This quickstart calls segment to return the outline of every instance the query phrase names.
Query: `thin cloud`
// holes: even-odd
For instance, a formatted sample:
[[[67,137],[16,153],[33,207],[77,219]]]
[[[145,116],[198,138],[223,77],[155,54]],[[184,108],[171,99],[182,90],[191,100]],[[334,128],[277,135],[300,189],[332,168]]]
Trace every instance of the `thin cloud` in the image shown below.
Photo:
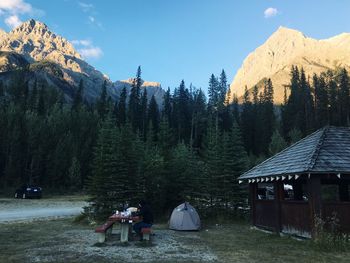
[[[103,56],[103,52],[101,48],[93,45],[92,41],[91,40],[83,39],[81,40],[72,40],[71,42],[77,49],[77,50],[84,59],[98,59]]]
[[[104,30],[104,28],[101,22],[96,19],[96,15],[99,13],[96,10],[94,5],[90,3],[84,2],[79,1],[78,3],[79,7],[83,12],[87,14],[87,23],[93,27],[96,27],[102,30]]]
[[[94,46],[86,48],[78,49],[78,51],[82,56],[83,58],[88,59],[99,59],[103,54],[102,50],[98,47],[92,47]]]
[[[22,22],[18,16],[16,15],[12,15],[10,16],[4,19],[6,20],[4,21],[6,25],[12,29],[20,25],[21,23],[22,25]]]
[[[33,7],[28,3],[22,0],[1,0],[0,3],[0,9],[1,11],[6,13],[6,12],[14,14],[22,14],[29,13],[33,11]]]
[[[46,13],[42,10],[34,8],[31,4],[28,3],[24,0],[1,0],[0,3],[0,16],[5,16],[4,21],[6,25],[12,29],[13,28],[19,26],[22,22],[19,15],[28,14],[32,16],[41,16],[45,14]]]
[[[71,43],[76,46],[92,46],[92,42],[89,40],[72,40]]]
[[[264,11],[264,17],[266,18],[270,18],[275,16],[280,12],[277,9],[277,8],[270,7],[268,8]]]
[[[89,3],[79,2],[78,1],[79,6],[82,10],[84,12],[88,12],[93,10],[94,9],[94,5]]]

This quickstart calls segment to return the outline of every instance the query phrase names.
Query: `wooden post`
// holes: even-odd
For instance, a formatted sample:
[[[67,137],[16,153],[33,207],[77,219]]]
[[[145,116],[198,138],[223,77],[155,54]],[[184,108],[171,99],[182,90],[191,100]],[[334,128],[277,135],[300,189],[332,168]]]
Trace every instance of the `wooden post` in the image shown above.
[[[281,220],[281,201],[283,198],[283,183],[281,182],[274,182],[274,200],[276,217],[275,224],[275,230],[277,234],[281,234],[280,233],[282,229]]]
[[[349,194],[349,185],[347,181],[343,180],[342,180],[339,185],[339,197],[340,201],[350,201]]]
[[[106,235],[104,231],[103,233],[97,233],[98,237],[98,242],[100,243],[104,243],[106,239]]]
[[[256,183],[253,183],[249,184],[249,194],[250,192],[249,200],[251,211],[251,224],[255,226],[256,224],[256,210],[255,205],[257,193],[257,185]]]
[[[321,183],[320,176],[316,175],[312,175],[310,179],[308,181],[308,194],[310,210],[311,233],[311,234],[313,238],[314,238],[316,234],[315,223],[315,218],[321,218],[322,201],[321,200]]]
[[[129,223],[127,222],[121,222],[121,241],[122,243],[127,242],[128,242],[129,225]]]

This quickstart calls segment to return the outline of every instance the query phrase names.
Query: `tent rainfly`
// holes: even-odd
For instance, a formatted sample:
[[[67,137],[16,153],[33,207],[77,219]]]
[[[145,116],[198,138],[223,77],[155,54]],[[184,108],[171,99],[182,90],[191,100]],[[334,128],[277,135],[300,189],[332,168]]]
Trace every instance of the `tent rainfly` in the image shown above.
[[[192,206],[187,202],[185,202],[176,207],[173,211],[171,215],[169,226],[170,229],[175,230],[184,231],[188,231],[199,230],[200,228],[200,219],[198,214],[194,207]]]

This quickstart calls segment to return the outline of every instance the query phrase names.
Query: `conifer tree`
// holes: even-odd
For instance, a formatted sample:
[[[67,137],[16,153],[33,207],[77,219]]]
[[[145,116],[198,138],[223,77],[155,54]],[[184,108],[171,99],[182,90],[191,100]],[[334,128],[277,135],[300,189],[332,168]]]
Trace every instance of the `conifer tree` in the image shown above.
[[[99,115],[102,120],[104,119],[107,111],[107,83],[106,79],[103,83],[101,91],[100,98],[98,99],[97,106],[97,111]]]
[[[339,105],[340,121],[340,125],[345,126],[349,125],[349,105],[350,107],[349,99],[350,101],[349,94],[349,79],[346,68],[343,68],[340,73],[338,77],[339,79]]]
[[[211,207],[214,207],[220,200],[221,193],[222,184],[221,186],[222,178],[222,164],[221,153],[222,155],[221,148],[221,139],[222,137],[218,135],[214,126],[209,124],[208,130],[206,138],[206,143],[204,151],[204,157],[206,165],[206,191],[208,194],[207,198],[210,202]]]
[[[185,82],[182,80],[178,89],[174,91],[174,96],[173,101],[174,99],[173,116],[174,114],[173,122],[177,137],[179,142],[183,141],[188,142],[190,138],[191,124],[191,118],[190,99],[190,95],[188,90],[185,86]]]
[[[214,76],[216,75],[212,74],[209,81],[208,96],[209,97],[208,106],[210,111],[216,111],[218,106],[219,98],[219,91],[218,93],[219,88],[219,84],[218,79]]]
[[[94,152],[93,167],[91,176],[89,179],[87,188],[91,203],[92,215],[97,218],[105,218],[111,214],[113,210],[118,209],[125,201],[127,196],[127,192],[126,188],[127,180],[126,181],[127,174],[123,166],[120,165],[120,161],[121,154],[117,146],[120,138],[114,125],[114,122],[109,115],[106,120],[103,122],[98,135],[97,144]]]
[[[82,78],[79,83],[78,89],[74,96],[72,105],[72,109],[77,111],[82,104],[83,102],[83,98],[84,86]]]
[[[39,115],[44,115],[46,111],[45,96],[46,98],[46,89],[44,84],[42,84],[39,91],[38,103],[37,110]]]
[[[248,166],[248,157],[243,145],[242,135],[237,124],[238,123],[234,123],[231,130],[228,134],[224,140],[223,147],[223,156],[222,160],[224,183],[222,187],[223,192],[225,192],[226,200],[231,203],[236,210],[240,205],[243,205],[246,197],[246,190],[240,186],[238,181],[238,177],[243,174],[246,170]]]
[[[302,67],[300,77],[300,97],[299,95],[300,100],[299,100],[301,104],[298,106],[300,107],[297,116],[297,125],[296,127],[302,132],[304,136],[309,133],[313,131],[314,127],[314,110],[313,99],[311,93],[310,86],[306,79],[305,73]]]
[[[127,111],[126,106],[127,92],[125,87],[124,86],[120,95],[119,100],[117,104],[116,115],[118,125],[123,125],[126,123],[127,115],[126,117]]]
[[[128,116],[129,122],[130,122],[134,132],[141,129],[141,95],[140,91],[142,83],[141,74],[141,68],[139,65],[135,79],[133,81],[130,93],[128,108]]]
[[[223,107],[227,93],[227,87],[228,87],[227,83],[227,79],[226,74],[224,70],[223,69],[220,75],[219,90],[219,99],[218,104],[219,102],[219,107]]]
[[[72,159],[72,163],[69,169],[69,184],[71,189],[73,190],[77,190],[81,188],[82,181],[81,178],[81,169],[80,164],[77,158],[74,156]]]
[[[172,122],[172,117],[171,119],[172,113],[172,100],[170,90],[170,88],[168,88],[164,96],[163,104],[162,117],[164,120],[164,117],[169,124]]]
[[[0,83],[0,97],[3,97],[5,95],[5,91],[3,82],[1,80]]]
[[[328,94],[325,80],[323,76],[322,75],[319,77],[315,74],[313,77],[314,98],[315,102],[315,124],[316,128],[320,128],[328,124],[329,124],[329,98]]]
[[[274,93],[272,84],[271,79],[268,79],[265,83],[264,87],[264,91],[262,101],[261,118],[260,116],[261,124],[261,150],[257,153],[261,153],[268,154],[268,147],[271,141],[271,138],[274,130],[275,122],[274,106],[273,99],[273,93]]]
[[[250,100],[250,95],[248,90],[246,86],[245,91],[243,98],[242,110],[241,115],[241,128],[243,136],[243,139],[246,151],[249,153],[253,151],[254,147],[254,116],[252,104]]]
[[[141,113],[142,131],[143,140],[145,141],[146,139],[148,127],[148,104],[147,91],[148,90],[144,89],[142,94],[141,103]]]
[[[154,95],[152,95],[148,109],[147,120],[148,120],[147,122],[151,124],[151,127],[154,138],[153,139],[154,141],[158,141],[157,140],[159,129],[159,125],[160,115],[158,106],[156,101]]]
[[[37,80],[35,80],[33,84],[33,86],[30,94],[29,103],[29,107],[32,111],[36,111],[37,109],[38,97],[38,93]]]
[[[276,154],[281,151],[287,147],[287,143],[281,135],[278,130],[275,130],[272,136],[270,145],[269,146],[269,155],[272,156]]]
[[[330,125],[339,125],[340,121],[339,120],[339,115],[338,98],[338,94],[337,85],[334,79],[332,74],[329,78],[328,82],[329,98],[329,119]]]

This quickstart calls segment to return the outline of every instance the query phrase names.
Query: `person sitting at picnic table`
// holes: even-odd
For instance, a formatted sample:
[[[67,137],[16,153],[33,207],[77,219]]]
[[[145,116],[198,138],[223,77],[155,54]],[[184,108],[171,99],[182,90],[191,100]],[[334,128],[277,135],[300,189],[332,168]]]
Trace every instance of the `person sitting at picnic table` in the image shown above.
[[[142,239],[142,231],[141,233],[142,228],[148,228],[152,227],[153,223],[153,214],[150,207],[148,203],[142,200],[142,201],[139,202],[139,211],[135,214],[142,217],[142,221],[138,222],[139,223],[134,224],[133,228],[136,233],[140,238],[141,241]]]

